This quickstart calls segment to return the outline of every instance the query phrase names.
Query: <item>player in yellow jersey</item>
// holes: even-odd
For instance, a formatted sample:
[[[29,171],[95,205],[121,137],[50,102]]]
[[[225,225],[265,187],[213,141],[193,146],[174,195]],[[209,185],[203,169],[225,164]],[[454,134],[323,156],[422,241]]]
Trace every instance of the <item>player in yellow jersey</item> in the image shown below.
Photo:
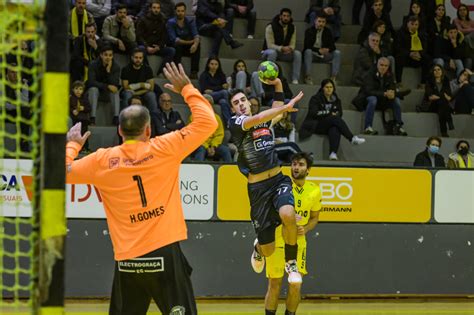
[[[306,234],[314,228],[318,222],[321,205],[321,192],[319,186],[314,183],[306,181],[306,178],[312,165],[312,159],[307,153],[302,152],[294,155],[291,161],[291,172],[293,192],[295,203],[295,208],[297,219],[298,239],[297,237],[298,250],[297,259],[298,269],[302,276],[307,275],[306,264]],[[265,315],[275,315],[278,305],[278,300],[282,283],[285,267],[284,243],[281,226],[275,230],[275,252],[270,256],[266,258],[266,274],[269,281],[268,285],[268,289],[265,300]],[[285,315],[295,315],[300,299],[301,283],[290,283],[286,303],[286,308]]]

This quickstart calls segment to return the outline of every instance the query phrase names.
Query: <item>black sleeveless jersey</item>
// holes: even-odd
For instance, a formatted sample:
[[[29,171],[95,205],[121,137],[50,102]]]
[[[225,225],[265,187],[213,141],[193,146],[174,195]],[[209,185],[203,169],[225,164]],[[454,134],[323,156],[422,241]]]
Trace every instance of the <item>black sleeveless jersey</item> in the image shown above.
[[[229,128],[232,135],[233,143],[237,146],[239,151],[238,164],[240,171],[246,176],[250,173],[257,174],[268,170],[280,165],[276,152],[274,149],[275,145],[273,134],[270,128],[271,122],[266,122],[253,127],[248,130],[243,130],[243,121],[249,117],[241,114],[241,116],[233,116],[229,121]]]

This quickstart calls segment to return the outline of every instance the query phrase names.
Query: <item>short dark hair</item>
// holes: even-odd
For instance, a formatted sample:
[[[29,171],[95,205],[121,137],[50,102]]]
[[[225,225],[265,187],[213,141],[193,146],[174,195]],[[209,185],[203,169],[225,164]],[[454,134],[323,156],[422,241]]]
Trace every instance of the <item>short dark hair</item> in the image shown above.
[[[145,57],[145,52],[143,51],[144,50],[138,47],[137,47],[133,49],[131,54],[130,55],[130,56],[134,56],[137,53],[142,53]]]
[[[141,103],[143,103],[141,97],[137,95],[132,96],[129,100],[128,99],[127,105],[130,105],[128,106],[132,105],[132,103],[134,99],[136,100],[140,100]]]
[[[292,10],[289,8],[282,8],[280,11],[280,15],[281,15],[286,12],[290,14],[291,16],[292,14]]]
[[[109,51],[109,50],[113,51],[113,47],[108,43],[104,44],[99,46],[99,53],[101,54],[105,52],[105,51]]]
[[[434,140],[438,141],[441,148],[442,141],[440,137],[436,136],[432,136],[430,137],[429,137],[426,143],[427,146],[431,144],[430,143]]]
[[[419,22],[419,20],[418,16],[412,15],[411,14],[408,18],[406,23],[411,22],[415,22],[415,21]]]
[[[94,27],[97,31],[97,26],[95,22],[90,22],[86,24],[85,27],[85,28]]]
[[[299,153],[295,153],[291,158],[291,162],[303,159],[306,161],[308,171],[312,166],[313,164],[313,159],[309,153],[305,152],[297,152]]]
[[[327,20],[328,16],[322,11],[321,12],[317,14],[316,19],[318,19],[318,18]]]
[[[233,89],[229,94],[229,102],[231,103],[232,98],[236,95],[240,93],[244,93],[242,94],[246,95],[244,91],[241,89]],[[231,106],[233,105],[231,104],[230,104]]]
[[[458,149],[460,145],[464,143],[465,144],[467,145],[468,149],[470,149],[470,145],[468,141],[463,139],[464,140],[459,140],[456,144],[456,149]]]
[[[131,105],[120,112],[119,119],[119,124],[123,134],[124,138],[131,138],[136,137],[142,134],[146,126],[146,125],[150,123],[150,115],[148,110],[145,106],[137,105]]]
[[[116,8],[116,12],[120,11],[118,10],[126,9],[128,12],[128,8],[127,5],[123,4],[118,4]]]
[[[77,87],[80,87],[85,88],[85,83],[83,81],[77,80],[73,82],[71,86],[72,90],[73,89]]]
[[[185,3],[183,2],[178,2],[177,4],[176,2],[175,8],[174,6],[175,10],[179,7],[185,6],[184,7],[186,8],[187,7]]]

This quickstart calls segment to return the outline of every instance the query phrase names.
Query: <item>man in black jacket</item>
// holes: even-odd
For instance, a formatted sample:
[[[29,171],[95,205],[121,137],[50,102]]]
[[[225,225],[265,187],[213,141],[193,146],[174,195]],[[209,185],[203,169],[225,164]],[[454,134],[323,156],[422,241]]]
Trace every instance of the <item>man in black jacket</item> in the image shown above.
[[[386,26],[386,32],[392,33],[391,37],[394,38],[395,32],[391,21],[390,14],[385,9],[385,2],[382,0],[375,0],[370,8],[367,9],[363,22],[362,28],[358,36],[358,43],[362,45],[372,30],[374,23],[378,20],[383,20]]]
[[[305,84],[313,84],[311,73],[312,62],[314,61],[320,63],[332,63],[331,78],[334,82],[335,80],[340,68],[341,59],[341,55],[340,51],[336,49],[335,42],[331,31],[326,26],[327,17],[323,14],[320,14],[316,19],[313,26],[309,28],[305,31],[304,44],[304,55],[305,77]]]
[[[83,81],[87,80],[89,63],[99,57],[99,47],[105,43],[95,34],[97,33],[96,24],[92,22],[85,25],[85,32],[74,40],[73,45],[70,66],[71,82],[78,81]]]
[[[414,67],[422,67],[422,74],[421,83],[424,84],[427,78],[431,64],[431,58],[427,52],[428,49],[427,34],[418,32],[419,24],[418,16],[410,16],[407,21],[407,24],[399,31],[395,45],[396,49],[396,54],[395,58],[396,66],[396,79],[397,83],[401,83],[402,79],[403,68],[407,66]],[[420,88],[424,88],[422,85]]]
[[[336,41],[340,38],[341,34],[341,28],[342,18],[340,12],[341,11],[340,0],[310,0],[310,4],[309,9],[306,15],[305,22],[309,23],[310,26],[314,25],[316,17],[321,15],[325,15],[331,31]]]
[[[161,93],[159,101],[161,110],[158,115],[158,118],[155,131],[157,135],[162,135],[183,128],[185,125],[183,120],[178,112],[172,109],[172,105],[171,96],[167,93]]]
[[[120,67],[113,59],[113,49],[110,45],[105,45],[100,48],[100,57],[90,63],[89,70],[89,77],[87,83],[89,101],[92,107],[90,125],[95,125],[95,120],[98,101],[100,97],[109,97],[111,103],[114,110],[113,122],[114,126],[118,124],[118,117],[120,110],[120,99],[119,95],[120,81]]]
[[[373,120],[376,107],[377,108],[385,109],[386,108],[390,108],[393,110],[394,118],[398,127],[400,135],[408,135],[401,127],[403,123],[401,115],[401,107],[400,100],[397,96],[395,83],[393,79],[393,75],[389,72],[390,63],[389,59],[385,57],[381,57],[377,63],[377,67],[368,72],[364,79],[364,84],[361,88],[358,98],[365,102],[365,115],[364,134],[371,135],[375,135],[379,133],[372,128]]]
[[[439,168],[446,168],[444,157],[438,153],[441,146],[442,142],[441,138],[433,136],[427,140],[426,145],[426,149],[423,151],[417,154],[414,162],[414,166],[420,167]]]
[[[226,13],[222,4],[217,0],[197,0],[196,21],[199,33],[203,36],[207,36],[213,38],[213,42],[212,47],[209,53],[209,57],[218,57],[220,46],[223,38],[227,46],[228,44],[233,50],[244,45],[232,38],[232,28],[233,24],[232,22],[233,16]]]
[[[302,57],[301,52],[295,49],[296,47],[296,29],[292,19],[292,11],[288,8],[284,8],[280,10],[280,14],[274,17],[269,25],[268,24],[265,30],[265,37],[262,56],[264,60],[268,60],[274,62],[278,59],[282,61],[292,61],[292,75],[291,80],[292,84],[297,84],[300,76]]]

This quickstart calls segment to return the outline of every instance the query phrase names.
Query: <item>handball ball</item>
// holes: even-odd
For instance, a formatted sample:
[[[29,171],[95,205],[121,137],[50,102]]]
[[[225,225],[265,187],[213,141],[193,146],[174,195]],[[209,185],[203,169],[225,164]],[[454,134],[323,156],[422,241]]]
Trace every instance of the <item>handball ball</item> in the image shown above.
[[[258,75],[260,80],[264,83],[276,79],[278,76],[279,71],[278,67],[274,62],[270,61],[264,61],[259,65],[258,70]]]

